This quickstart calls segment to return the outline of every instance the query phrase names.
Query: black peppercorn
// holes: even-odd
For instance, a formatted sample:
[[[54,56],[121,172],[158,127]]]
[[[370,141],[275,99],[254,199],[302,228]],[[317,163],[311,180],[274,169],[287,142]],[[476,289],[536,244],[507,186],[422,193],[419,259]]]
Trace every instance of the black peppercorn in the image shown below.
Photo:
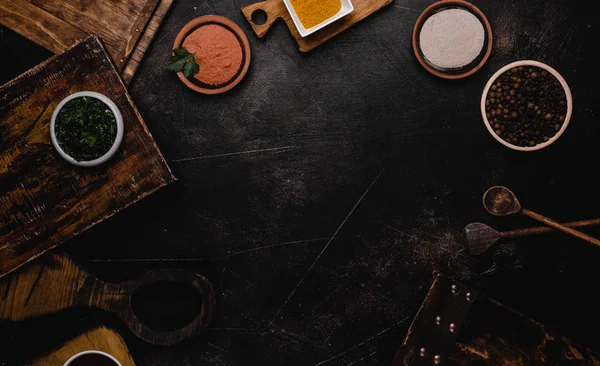
[[[559,81],[552,74],[534,66],[514,68],[501,75],[492,84],[486,99],[485,108],[488,119],[496,134],[511,143],[520,146],[533,146],[550,140],[561,128],[566,118],[567,107],[565,91]]]

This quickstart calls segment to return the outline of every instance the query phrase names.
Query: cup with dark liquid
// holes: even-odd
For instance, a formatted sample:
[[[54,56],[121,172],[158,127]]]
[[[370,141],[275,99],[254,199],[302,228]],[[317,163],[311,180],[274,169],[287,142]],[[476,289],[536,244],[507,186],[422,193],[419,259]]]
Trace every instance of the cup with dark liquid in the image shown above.
[[[116,358],[109,354],[101,351],[94,350],[90,350],[75,354],[75,355],[65,362],[64,366],[122,366],[120,362]]]

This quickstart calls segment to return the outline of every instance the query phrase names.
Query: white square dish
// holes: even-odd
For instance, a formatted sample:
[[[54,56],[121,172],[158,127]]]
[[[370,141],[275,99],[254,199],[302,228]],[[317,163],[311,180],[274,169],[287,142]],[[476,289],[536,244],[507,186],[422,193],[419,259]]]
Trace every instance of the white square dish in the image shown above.
[[[290,0],[283,0],[284,3],[289,12],[294,23],[297,29],[302,37],[306,37],[311,34],[321,29],[322,29],[340,19],[351,13],[355,9],[351,1],[352,0],[341,0],[342,6],[339,12],[335,15],[323,22],[313,27],[308,29],[304,27],[297,14]]]

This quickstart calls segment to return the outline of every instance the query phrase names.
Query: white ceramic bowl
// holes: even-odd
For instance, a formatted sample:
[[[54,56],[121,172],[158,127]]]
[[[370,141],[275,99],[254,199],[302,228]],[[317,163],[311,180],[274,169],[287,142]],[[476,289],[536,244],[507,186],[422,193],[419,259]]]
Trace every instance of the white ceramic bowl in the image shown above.
[[[110,159],[116,152],[121,144],[124,133],[124,128],[123,119],[120,111],[113,101],[104,95],[96,92],[87,91],[75,93],[70,95],[61,101],[55,109],[50,122],[50,134],[53,145],[60,155],[67,161],[72,164],[83,167],[93,167],[104,163]],[[57,115],[67,102],[80,97],[90,97],[98,99],[106,104],[111,110],[115,117],[117,125],[117,132],[115,140],[112,146],[106,154],[94,160],[88,161],[77,161],[63,150],[58,142],[55,131],[56,119]]]
[[[74,361],[78,358],[84,355],[89,354],[97,354],[102,355],[108,358],[114,362],[116,366],[122,366],[122,365],[116,358],[109,354],[101,351],[94,350],[90,350],[88,351],[84,351],[76,354],[70,358],[65,362],[63,366],[68,366]]]
[[[484,123],[490,134],[500,143],[514,150],[521,151],[534,151],[542,149],[554,143],[564,132],[568,126],[572,116],[573,108],[572,94],[568,85],[564,78],[553,68],[541,62],[529,60],[524,60],[512,63],[505,66],[496,72],[490,79],[484,89],[481,100],[481,112]],[[532,147],[523,147],[512,144],[504,140],[495,133],[487,117],[485,104],[488,93],[492,85],[500,75],[513,68],[521,66],[535,66],[547,71],[556,77],[564,89],[567,101],[567,112],[564,123],[558,133],[547,141]]]
[[[283,0],[299,33],[302,37],[306,37],[311,34],[331,24],[349,14],[355,9],[351,1],[352,0],[339,0],[342,2],[342,6],[340,10],[337,14],[323,22],[313,27],[308,29],[304,27],[292,5],[290,0]]]

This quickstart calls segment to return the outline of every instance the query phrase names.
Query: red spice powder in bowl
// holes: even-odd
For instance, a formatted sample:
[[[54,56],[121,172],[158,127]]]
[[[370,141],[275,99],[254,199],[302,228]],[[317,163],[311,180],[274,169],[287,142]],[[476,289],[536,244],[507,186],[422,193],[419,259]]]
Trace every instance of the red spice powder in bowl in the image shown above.
[[[193,78],[187,79],[181,72],[177,75],[187,87],[204,94],[218,94],[228,91],[237,85],[247,73],[250,62],[250,49],[247,37],[239,26],[225,17],[211,15],[197,18],[188,23],[179,33],[174,44],[173,49],[184,46],[190,53],[196,53],[195,59],[199,66],[199,72]]]

